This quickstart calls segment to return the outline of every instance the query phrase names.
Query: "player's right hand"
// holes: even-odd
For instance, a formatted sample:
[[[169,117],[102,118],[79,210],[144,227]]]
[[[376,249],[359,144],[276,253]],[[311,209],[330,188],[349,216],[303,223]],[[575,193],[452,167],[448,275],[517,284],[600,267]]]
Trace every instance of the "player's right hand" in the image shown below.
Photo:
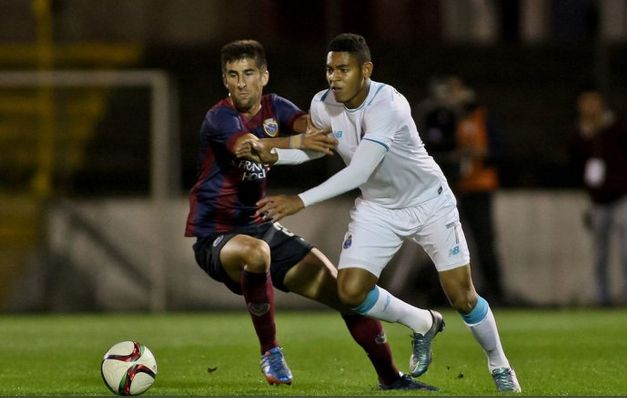
[[[278,155],[270,150],[273,148],[269,146],[262,140],[258,140],[254,141],[249,141],[251,155],[261,163],[270,165],[275,163],[278,159]]]
[[[246,158],[253,161],[260,161],[257,159],[253,159],[252,148],[251,142],[260,140],[252,134],[248,133],[238,138],[235,143],[233,149],[235,156],[239,158]]]
[[[308,135],[306,134],[303,138],[302,148],[305,149],[319,152],[323,152],[328,155],[332,155],[334,150],[338,143],[338,142],[332,135],[327,132],[319,132]]]

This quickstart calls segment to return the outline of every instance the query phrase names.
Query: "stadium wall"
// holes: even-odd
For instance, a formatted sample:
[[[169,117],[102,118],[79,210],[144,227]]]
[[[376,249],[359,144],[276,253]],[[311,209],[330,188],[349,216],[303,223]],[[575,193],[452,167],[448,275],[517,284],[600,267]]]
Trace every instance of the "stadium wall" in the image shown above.
[[[151,308],[151,258],[156,254],[163,257],[167,310],[196,310],[240,308],[242,300],[205,275],[195,263],[191,247],[193,240],[183,236],[188,201],[183,198],[173,200],[162,218],[156,216],[152,205],[148,200],[115,198],[104,200],[87,200],[60,203],[52,207],[49,216],[48,246],[34,257],[24,278],[15,286],[8,305],[8,311],[78,311],[91,310],[114,311],[141,311]],[[495,204],[498,244],[506,290],[511,297],[525,304],[566,306],[594,304],[595,297],[590,236],[583,226],[582,217],[588,203],[583,193],[572,191],[550,191],[508,190],[497,193]],[[338,257],[352,201],[351,197],[342,197],[313,207],[285,220],[282,224],[317,245],[335,262]],[[423,253],[415,249],[389,265],[382,280],[393,291],[411,291],[412,286],[404,286],[413,272],[412,265],[426,266]],[[283,308],[321,308],[317,305],[294,295],[278,293],[278,307]],[[165,245],[156,239],[156,231],[164,222],[167,227]],[[612,281],[619,282],[616,256],[612,256]],[[419,295],[409,295],[408,300],[420,304]],[[481,277],[478,273],[476,281],[481,292]],[[618,285],[612,288],[617,293],[621,290]]]

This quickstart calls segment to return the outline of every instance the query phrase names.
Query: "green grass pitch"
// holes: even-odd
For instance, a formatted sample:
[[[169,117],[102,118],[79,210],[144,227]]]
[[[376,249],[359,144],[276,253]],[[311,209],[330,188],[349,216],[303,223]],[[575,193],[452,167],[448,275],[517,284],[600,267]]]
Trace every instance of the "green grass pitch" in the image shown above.
[[[178,396],[319,396],[454,395],[475,396],[496,395],[482,352],[458,316],[450,311],[443,311],[448,327],[434,342],[434,359],[429,371],[421,380],[440,387],[440,393],[395,393],[377,391],[375,373],[360,347],[353,343],[339,316],[332,312],[286,312],[279,309],[277,317],[278,336],[294,375],[293,386],[267,386],[259,370],[258,345],[247,314],[243,312],[148,315],[142,314],[107,315],[0,315],[0,395],[97,395],[112,396],[101,380],[99,366],[103,354],[114,343],[125,340],[135,340],[146,344],[156,356],[159,370],[155,384],[143,395]],[[505,350],[517,372],[525,395],[541,396],[550,395],[614,396],[627,394],[627,310],[515,310],[495,309]],[[408,330],[402,326],[385,324],[399,370],[406,370],[410,349]]]

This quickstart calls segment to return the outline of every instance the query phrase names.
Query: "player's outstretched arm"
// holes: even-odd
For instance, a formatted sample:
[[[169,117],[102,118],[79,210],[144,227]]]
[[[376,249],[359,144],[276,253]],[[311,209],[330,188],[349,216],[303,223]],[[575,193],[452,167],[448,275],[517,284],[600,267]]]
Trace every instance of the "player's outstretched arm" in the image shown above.
[[[315,130],[308,130],[308,133],[303,133],[286,137],[268,138],[261,139],[268,148],[311,150],[309,151],[321,152],[328,155],[332,155],[334,150],[338,143],[334,136],[329,131]]]
[[[315,127],[311,121],[311,117],[299,117],[299,123],[295,123],[295,130],[298,124],[298,131],[304,131],[304,133],[285,137],[269,138],[260,139],[252,134],[247,134],[238,139],[234,147],[236,156],[260,163],[269,164],[288,164],[295,165],[321,157],[325,155],[332,155],[334,150],[338,143],[337,139],[332,135],[330,130],[324,130]]]
[[[237,157],[245,158],[255,162],[271,165],[273,164],[282,165],[295,165],[322,157],[326,154],[322,152],[296,149],[282,149],[269,146],[262,140],[249,140],[241,145],[237,153]]]
[[[237,141],[234,149],[236,156],[248,159],[257,162],[271,164],[277,161],[277,155],[271,152],[273,148],[282,149],[289,149],[309,151],[321,153],[321,156],[308,156],[312,159],[325,155],[332,155],[333,151],[337,144],[337,140],[327,132],[314,132],[309,135],[303,134],[288,137],[270,138],[259,139],[251,134],[248,134]],[[267,156],[261,157],[265,154]]]

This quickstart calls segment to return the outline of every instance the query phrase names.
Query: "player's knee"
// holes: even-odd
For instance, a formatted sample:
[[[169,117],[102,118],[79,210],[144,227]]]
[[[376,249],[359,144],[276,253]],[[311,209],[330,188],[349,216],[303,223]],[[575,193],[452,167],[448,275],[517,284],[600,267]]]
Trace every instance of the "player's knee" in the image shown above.
[[[464,314],[469,313],[474,307],[477,301],[477,297],[476,293],[469,291],[464,291],[457,294],[453,295],[453,297],[449,297],[452,307],[458,311]]]
[[[443,272],[440,275],[442,286],[450,303],[453,308],[462,313],[468,313],[473,309],[478,297],[470,275],[470,268],[466,266]]]
[[[267,243],[261,240],[251,240],[244,245],[242,253],[244,263],[247,270],[251,272],[260,273],[269,271],[270,265],[270,249]]]
[[[360,286],[355,284],[345,283],[347,284],[340,284],[338,287],[338,295],[341,302],[346,306],[353,308],[357,307],[363,303],[368,293]]]

